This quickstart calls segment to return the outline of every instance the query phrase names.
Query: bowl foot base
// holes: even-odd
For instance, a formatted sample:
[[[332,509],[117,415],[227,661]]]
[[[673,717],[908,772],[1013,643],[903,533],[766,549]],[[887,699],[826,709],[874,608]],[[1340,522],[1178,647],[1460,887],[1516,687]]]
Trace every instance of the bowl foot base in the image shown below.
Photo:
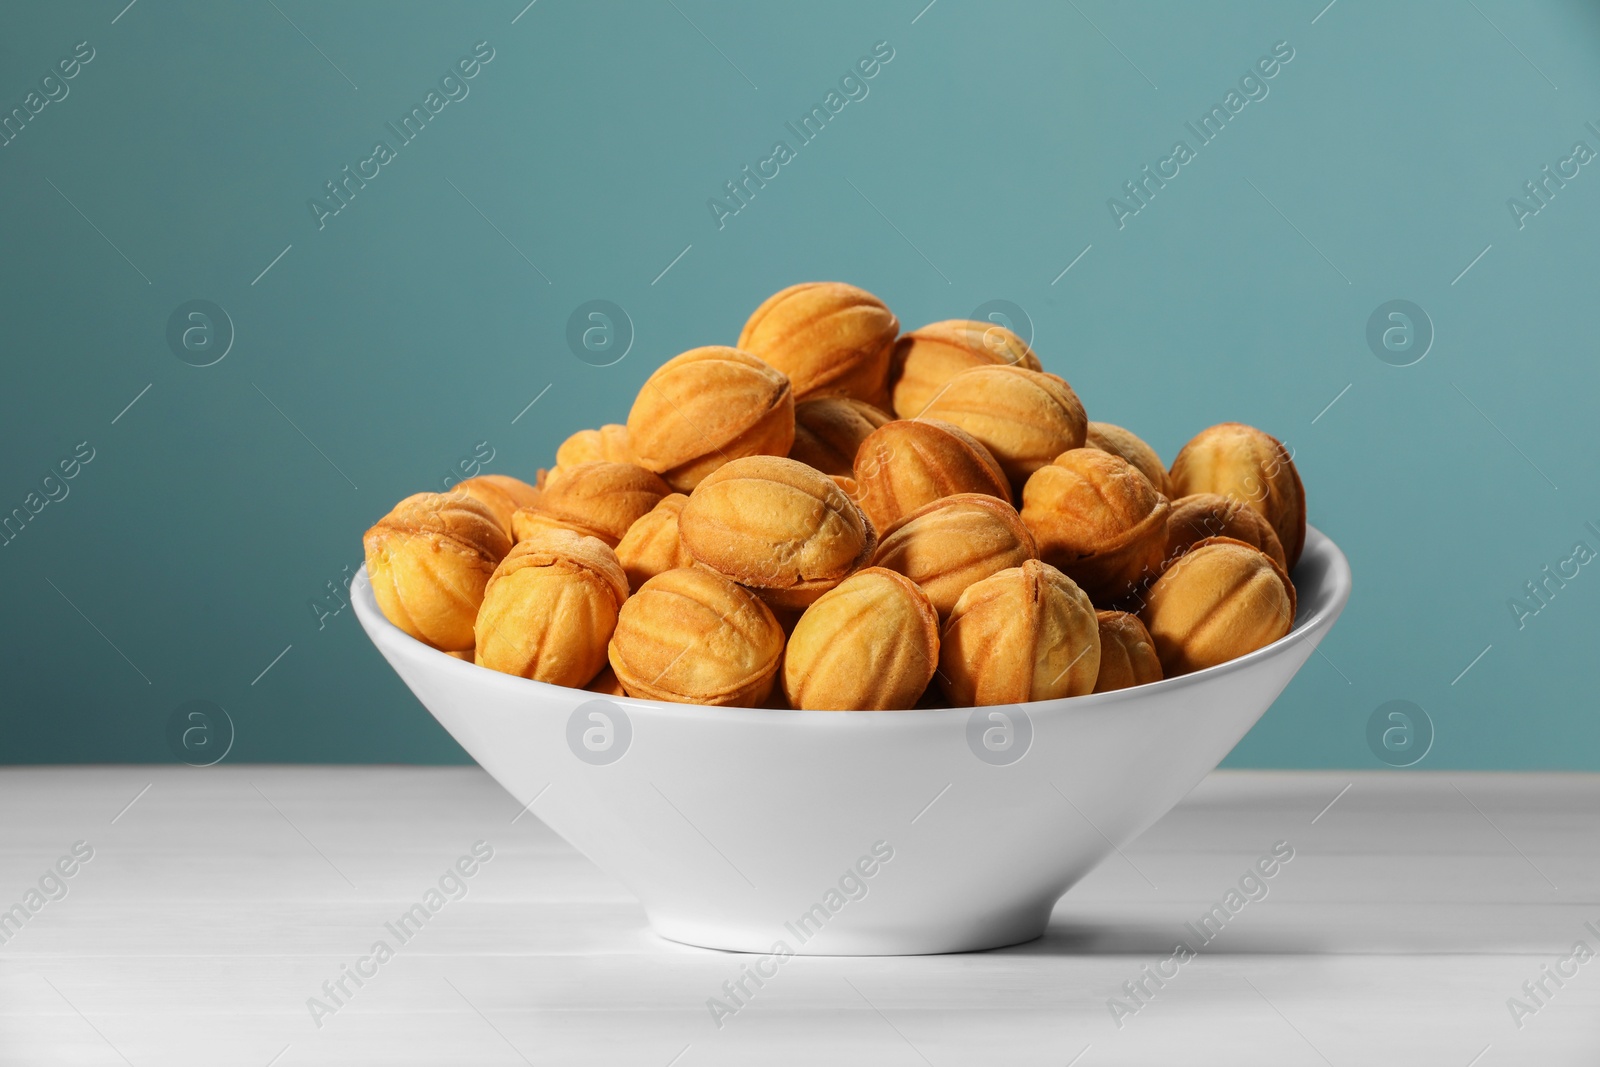
[[[916,925],[862,921],[851,924],[843,913],[820,930],[798,929],[791,923],[740,924],[723,918],[652,913],[648,917],[654,933],[668,940],[696,947],[775,957],[780,964],[787,955],[860,956],[938,954],[990,950],[1035,940],[1044,934],[1056,899],[1001,912]]]

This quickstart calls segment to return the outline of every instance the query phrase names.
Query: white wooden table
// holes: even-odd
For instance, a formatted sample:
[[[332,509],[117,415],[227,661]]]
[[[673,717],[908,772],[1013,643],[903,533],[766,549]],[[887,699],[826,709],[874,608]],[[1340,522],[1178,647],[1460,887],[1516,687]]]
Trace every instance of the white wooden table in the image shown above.
[[[1115,856],[1058,905],[1048,937],[1014,949],[939,958],[794,958],[718,1029],[706,1005],[748,958],[684,947],[653,937],[630,894],[526,814],[477,768],[235,767],[0,769],[0,909],[46,882],[37,912],[0,928],[0,1063],[177,1066],[620,1063],[650,1067],[751,1064],[1012,1064],[1537,1065],[1600,1064],[1600,959],[1560,963],[1580,940],[1600,954],[1600,776],[1219,772],[1119,858]],[[1192,961],[1166,964],[1177,940],[1279,840],[1296,854]],[[404,945],[386,929],[479,840],[494,853]],[[382,938],[398,948],[358,987],[346,976],[339,1006],[323,993]],[[1146,966],[1177,973],[1138,1002],[1123,990]],[[94,853],[59,884],[47,872],[81,840]],[[1112,997],[1139,1010],[1113,1018]],[[311,996],[334,1009],[313,1021]],[[1555,984],[1545,966],[1577,972]],[[1513,1019],[1510,997],[1530,1008]]]

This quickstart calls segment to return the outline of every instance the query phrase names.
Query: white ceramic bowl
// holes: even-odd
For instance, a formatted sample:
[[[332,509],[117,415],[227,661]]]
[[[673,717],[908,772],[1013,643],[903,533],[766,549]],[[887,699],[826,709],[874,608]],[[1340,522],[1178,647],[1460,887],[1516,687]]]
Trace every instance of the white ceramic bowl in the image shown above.
[[[937,953],[998,947],[1039,937],[1058,898],[1102,860],[1153,824],[1211,771],[1267,709],[1334,623],[1348,599],[1352,581],[1348,561],[1331,540],[1311,528],[1295,573],[1299,615],[1290,635],[1241,659],[1189,675],[1119,692],[993,708],[889,712],[816,712],[702,707],[592,694],[501,674],[454,659],[407,636],[380,615],[363,571],[353,587],[356,616],[382,654],[445,728],[515,799],[634,893],[660,936],[695,945],[748,952],[841,955]]]

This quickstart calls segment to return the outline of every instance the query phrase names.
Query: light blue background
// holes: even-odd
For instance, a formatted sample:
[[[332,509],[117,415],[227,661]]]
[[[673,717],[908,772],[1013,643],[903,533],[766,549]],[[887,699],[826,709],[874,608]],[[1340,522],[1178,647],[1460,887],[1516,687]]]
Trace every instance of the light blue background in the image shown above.
[[[308,603],[360,559],[360,533],[399,496],[437,485],[482,440],[497,450],[493,468],[530,477],[571,431],[621,419],[648,371],[685,347],[733,341],[746,314],[771,291],[803,279],[845,279],[881,294],[908,328],[1005,298],[1027,310],[1044,365],[1072,381],[1093,417],[1131,426],[1168,458],[1200,427],[1232,418],[1264,427],[1293,445],[1316,523],[1350,554],[1358,587],[1340,626],[1229,761],[1233,766],[1380,767],[1365,741],[1368,715],[1393,698],[1426,708],[1438,735],[1421,768],[1600,768],[1595,699],[1600,569],[1587,567],[1520,631],[1506,602],[1600,521],[1595,320],[1600,163],[1587,166],[1520,230],[1505,201],[1580,139],[1600,150],[1600,15],[1579,1],[1441,3],[1013,4],[953,0],[799,5],[538,0],[435,4],[102,2],[8,5],[0,42],[0,105],[9,110],[83,39],[97,56],[0,156],[0,288],[6,358],[0,418],[0,512],[19,506],[51,467],[87,440],[96,457],[0,556],[4,661],[0,760],[171,761],[163,730],[174,707],[191,698],[221,703],[238,726],[231,760],[454,762],[465,757],[384,665],[347,610],[319,624]],[[881,40],[895,59],[721,231],[705,203]],[[496,58],[322,231],[306,205],[481,40]],[[1295,59],[1120,231],[1106,204],[1280,40]],[[627,359],[604,369],[578,361],[564,342],[568,314],[594,297],[625,307],[638,335]],[[196,297],[223,305],[238,331],[227,359],[202,369],[178,361],[164,339],[169,313]],[[1438,333],[1426,359],[1401,369],[1379,361],[1364,341],[1368,314],[1394,297],[1425,307]]]

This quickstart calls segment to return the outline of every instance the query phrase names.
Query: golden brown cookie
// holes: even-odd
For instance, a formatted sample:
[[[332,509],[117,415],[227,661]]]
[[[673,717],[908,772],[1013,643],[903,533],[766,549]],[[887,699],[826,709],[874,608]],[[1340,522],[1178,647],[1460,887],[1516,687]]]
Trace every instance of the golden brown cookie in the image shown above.
[[[992,453],[1012,482],[1018,484],[1064,451],[1083,446],[1088,422],[1081,401],[1063,378],[1013,365],[988,365],[965,370],[954,376],[923,410],[921,417],[951,422],[974,437]]]
[[[902,574],[882,568],[866,568],[850,576],[811,605],[794,626],[784,656],[783,680],[790,707],[808,710],[905,710],[914,706],[932,679],[939,657],[939,616],[922,590]]]
[[[1011,503],[1011,494],[1007,477],[991,453],[968,433],[948,423],[930,419],[896,420],[879,428],[863,441],[856,455],[855,478],[858,502],[879,529],[885,529],[911,512],[935,500],[960,493],[983,493]]]
[[[1100,639],[1093,604],[1072,580],[1051,565],[1031,559],[1020,566],[1000,571],[970,586],[957,601],[941,634],[940,683],[953,706],[987,706],[1083,695],[1093,690],[1100,662]]]
[[[1174,495],[1180,497],[1200,493],[1215,493],[1241,500],[1262,514],[1275,529],[1290,570],[1297,564],[1305,540],[1306,508],[1304,488],[1290,452],[1277,438],[1242,423],[1223,423],[1202,431],[1189,441],[1176,456],[1169,474]]]
[[[1167,678],[1222,664],[1272,643],[1291,632],[1297,601],[1292,582],[1272,558],[1253,546],[1230,538],[1211,538],[1195,545],[1151,586],[1141,616],[1151,636]]]
[[[956,374],[973,367],[997,364],[1012,365],[1035,371],[1042,370],[1039,359],[1022,339],[1010,330],[993,323],[971,320],[947,320],[926,325],[902,336],[896,341],[891,362],[893,379],[893,409],[900,418],[911,419],[920,416],[927,405]]]
[[[377,604],[389,621],[411,636],[445,652],[473,648],[472,626],[490,576],[510,548],[510,538],[491,509],[471,495],[421,493],[406,497],[363,535],[367,572]]]
[[[813,282],[791,286],[771,296],[754,311],[740,333],[738,347],[766,361],[790,378],[797,402],[823,396],[848,396],[881,406],[887,404],[886,388],[890,350],[900,326],[897,319],[881,300],[863,289],[840,282]]]
[[[884,533],[871,564],[902,573],[921,587],[944,619],[967,587],[999,571],[1016,566],[1039,555],[1033,538],[1012,505],[995,497],[981,494],[959,494],[934,501],[911,513]]]
[[[1168,502],[1134,466],[1119,457],[1099,449],[1083,448],[1066,451],[1033,475],[1024,487],[1022,517],[1038,543],[1040,557],[1066,573],[1099,605],[1107,605],[1134,590],[1138,584],[1159,573],[1167,543]]]
[[[788,458],[757,456],[734,460],[706,477],[694,490],[679,519],[680,538],[698,563],[759,592],[770,605],[785,608],[803,608],[866,562],[876,544],[876,534],[870,522],[830,476]]]
[[[608,651],[611,665],[627,694],[634,697],[699,704],[758,707],[769,698],[784,646],[784,633],[770,610],[754,593],[703,567],[669,570],[650,579],[624,604]]]
[[[566,531],[546,531],[517,543],[490,578],[475,624],[477,664],[517,676],[569,687],[584,687],[606,664],[606,649],[628,590],[626,577],[612,550],[598,539]]]
[[[1162,680],[1163,674],[1160,661],[1148,631],[1136,615],[1120,611],[1098,611],[1097,620],[1101,643],[1100,665],[1093,691],[1097,693],[1118,690]]]
[[[705,476],[729,460],[757,454],[785,456],[793,445],[795,426],[791,385],[782,373],[750,353],[723,346],[708,346],[684,352],[661,366],[646,381],[628,414],[628,442],[636,463],[662,476],[675,490],[689,492]]]

